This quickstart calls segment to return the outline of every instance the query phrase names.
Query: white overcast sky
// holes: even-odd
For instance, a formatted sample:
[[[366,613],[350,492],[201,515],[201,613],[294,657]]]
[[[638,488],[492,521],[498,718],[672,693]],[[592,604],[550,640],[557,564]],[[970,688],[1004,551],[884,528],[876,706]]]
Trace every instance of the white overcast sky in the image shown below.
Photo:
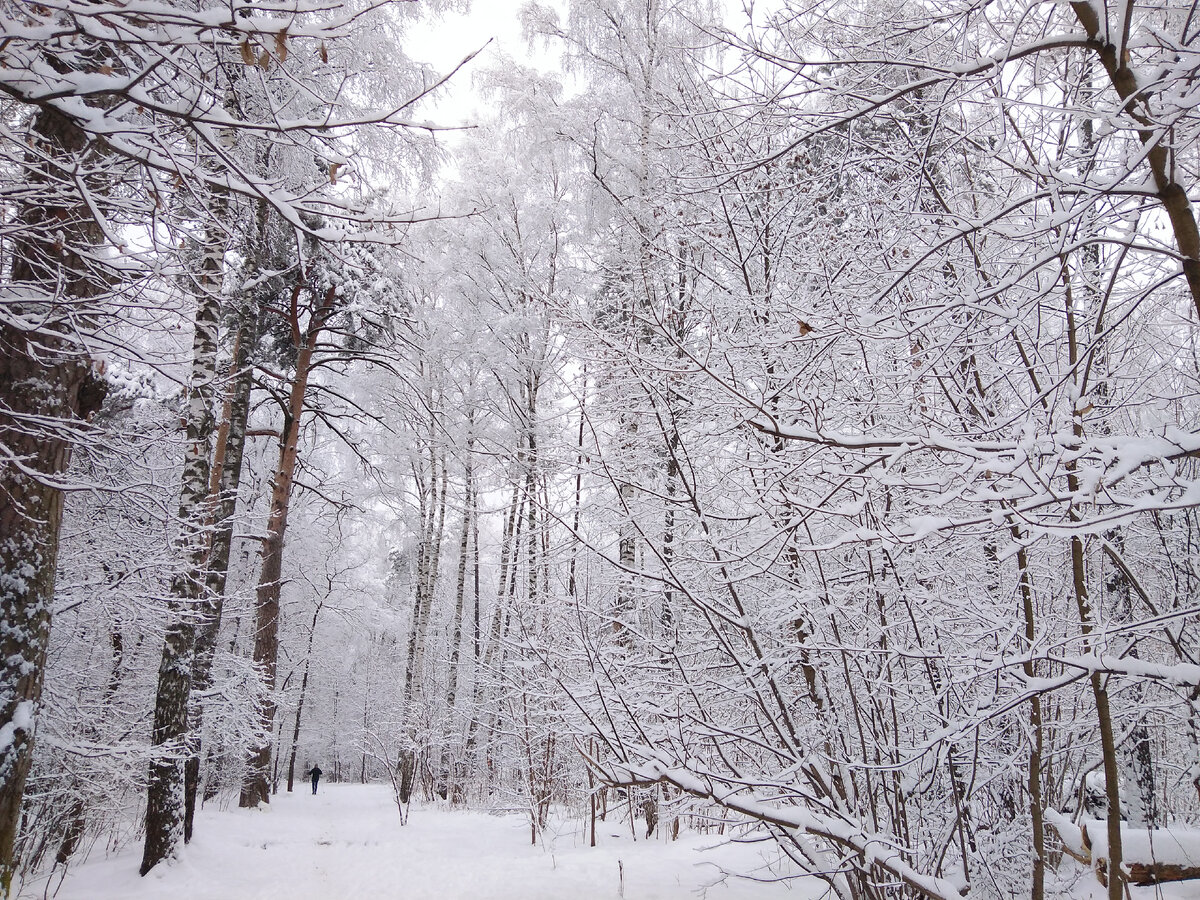
[[[477,102],[472,86],[474,74],[495,63],[501,52],[523,64],[544,67],[549,64],[544,54],[530,50],[521,34],[520,11],[526,0],[474,0],[468,12],[429,17],[411,27],[406,38],[406,50],[409,56],[432,65],[440,72],[448,72],[466,56],[487,44],[486,49],[455,77],[448,92],[427,107],[437,124],[450,125],[471,121]]]

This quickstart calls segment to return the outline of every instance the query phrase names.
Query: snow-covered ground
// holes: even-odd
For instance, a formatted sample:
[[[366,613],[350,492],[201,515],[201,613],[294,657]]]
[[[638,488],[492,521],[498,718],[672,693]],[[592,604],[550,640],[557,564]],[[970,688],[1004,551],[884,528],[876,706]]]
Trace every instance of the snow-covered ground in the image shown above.
[[[316,797],[307,792],[276,796],[267,811],[207,808],[198,815],[196,835],[179,860],[139,879],[140,846],[117,856],[72,867],[57,894],[58,900],[393,900],[593,900],[669,900],[704,896],[709,900],[806,900],[811,894],[802,883],[772,884],[722,877],[722,868],[769,877],[765,864],[776,857],[768,844],[729,844],[714,836],[686,835],[677,842],[633,840],[627,825],[598,823],[598,848],[589,848],[583,834],[564,829],[546,836],[543,846],[531,846],[527,819],[416,806],[403,828],[387,786],[325,785]],[[21,898],[42,897],[47,885],[42,882],[27,885]]]

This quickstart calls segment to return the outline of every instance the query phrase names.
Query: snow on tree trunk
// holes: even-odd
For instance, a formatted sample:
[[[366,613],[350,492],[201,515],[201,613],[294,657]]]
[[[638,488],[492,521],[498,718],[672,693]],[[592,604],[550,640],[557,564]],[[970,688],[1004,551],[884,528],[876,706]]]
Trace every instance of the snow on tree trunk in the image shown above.
[[[474,439],[470,431],[473,427],[473,414],[468,412],[468,436],[466,441],[464,461],[464,478],[465,488],[461,527],[458,543],[459,554],[455,585],[455,607],[452,622],[452,633],[446,705],[450,712],[454,710],[457,694],[460,661],[463,642],[463,617],[465,602],[467,567],[474,507],[475,478],[474,473]]]
[[[287,772],[287,792],[292,794],[294,787],[294,777],[301,725],[307,691],[315,632],[319,615],[324,605],[324,600],[318,603],[313,615],[309,633],[303,665],[302,677],[295,714]]]
[[[260,745],[251,749],[238,805],[249,809],[270,801],[272,744],[276,708],[275,693],[277,668],[279,616],[283,556],[288,515],[299,453],[299,442],[307,389],[317,341],[332,310],[336,294],[334,287],[328,289],[321,305],[312,312],[308,327],[302,335],[298,321],[297,303],[301,287],[293,291],[291,308],[294,339],[298,350],[280,447],[279,460],[273,477],[271,501],[266,534],[262,548],[262,567],[256,591],[253,660],[259,671],[265,696],[261,707],[260,722],[263,739]]]
[[[1145,148],[1145,157],[1159,201],[1167,215],[1178,247],[1181,268],[1198,316],[1200,316],[1200,233],[1186,187],[1176,180],[1180,170],[1174,165],[1169,145],[1160,139],[1158,120],[1160,114],[1151,110],[1151,100],[1159,99],[1165,104],[1175,102],[1166,90],[1161,97],[1152,85],[1159,81],[1153,76],[1130,68],[1127,49],[1131,36],[1131,22],[1135,4],[1128,3],[1123,6],[1124,18],[1113,26],[1107,20],[1102,22],[1093,3],[1079,0],[1069,4],[1087,33],[1091,47],[1097,54],[1128,115],[1140,126],[1139,137]]]
[[[401,776],[400,801],[408,804],[413,789],[422,738],[422,726],[429,718],[424,702],[425,662],[432,606],[439,574],[442,541],[444,532],[448,478],[445,455],[437,439],[437,423],[431,414],[427,439],[428,479],[421,491],[420,506],[420,528],[413,610],[409,631],[402,703],[407,715],[407,738],[400,754]],[[430,410],[435,409],[432,389],[426,399]]]
[[[234,522],[242,470],[253,377],[252,354],[258,337],[259,311],[253,298],[243,298],[237,317],[231,368],[231,391],[218,432],[210,488],[215,504],[207,559],[206,586],[201,607],[202,619],[197,632],[192,665],[192,697],[189,726],[190,738],[184,781],[184,840],[190,842],[199,787],[202,752],[203,705],[199,697],[211,687],[213,662],[221,625]]]
[[[1109,870],[1108,887],[1109,900],[1119,900],[1123,897],[1125,880],[1122,867],[1121,812],[1119,786],[1119,762],[1106,674],[1092,671],[1089,677],[1101,741],[1102,764],[1105,782]],[[1071,580],[1085,652],[1092,652],[1096,623],[1096,614],[1090,598],[1083,537],[1077,533],[1070,537]],[[1079,360],[1079,330],[1071,291],[1068,283],[1065,295],[1065,321],[1069,363],[1074,366]],[[1066,464],[1068,487],[1073,493],[1079,490],[1079,478],[1074,460],[1068,460]],[[1077,400],[1072,418],[1072,430],[1077,439],[1084,435],[1081,407]],[[1068,512],[1072,521],[1078,521],[1081,515],[1073,504]],[[1078,388],[1075,396],[1081,396],[1082,391]],[[1064,282],[1067,267],[1064,262]]]
[[[37,202],[18,210],[23,235],[14,243],[11,276],[13,284],[0,318],[0,443],[6,454],[0,466],[0,673],[0,896],[9,896],[16,865],[14,850],[42,691],[46,652],[49,640],[63,505],[62,478],[69,464],[79,421],[98,410],[106,393],[77,340],[89,325],[89,299],[105,288],[82,254],[103,239],[85,204],[53,169],[58,163],[88,154],[89,141],[81,129],[50,109],[35,118],[30,143],[51,162],[44,165],[33,158],[27,173],[31,186],[46,189]]]
[[[173,620],[168,625],[159,669],[152,735],[155,754],[151,761],[146,810],[144,851],[140,871],[143,876],[160,862],[173,856],[184,835],[184,763],[187,757],[188,716],[198,610],[204,602],[208,545],[207,529],[211,511],[209,482],[212,468],[211,448],[215,427],[218,332],[225,248],[217,225],[209,225],[194,318],[193,355],[186,411],[186,447],[181,483],[178,518],[178,540],[182,569],[173,575],[168,607]]]

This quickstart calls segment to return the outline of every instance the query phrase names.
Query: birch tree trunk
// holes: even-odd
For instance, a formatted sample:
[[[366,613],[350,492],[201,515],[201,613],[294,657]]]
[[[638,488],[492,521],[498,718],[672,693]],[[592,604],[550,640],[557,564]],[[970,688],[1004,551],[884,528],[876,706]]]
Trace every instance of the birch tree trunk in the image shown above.
[[[445,517],[445,505],[448,480],[444,455],[436,450],[434,443],[436,425],[431,419],[430,429],[429,465],[430,477],[427,496],[422,505],[421,525],[422,533],[419,545],[413,616],[410,628],[404,686],[404,706],[408,716],[409,743],[400,752],[401,781],[400,798],[402,803],[409,803],[416,771],[418,731],[414,718],[419,714],[424,717],[422,706],[426,644],[433,597],[437,581]]]
[[[576,438],[576,471],[574,481],[571,552],[568,571],[567,592],[570,597],[577,600],[579,596],[577,577],[577,566],[580,547],[580,543],[577,539],[580,533],[582,511],[583,475],[586,458],[584,452],[585,429],[587,418],[587,390],[588,380],[587,365],[585,359],[580,377],[581,389],[579,403],[579,420]]]
[[[239,311],[232,365],[232,388],[218,432],[210,488],[214,501],[201,627],[197,634],[192,666],[192,694],[189,753],[184,772],[184,841],[191,841],[203,750],[202,742],[203,708],[199,695],[208,690],[212,682],[212,668],[221,624],[236,507],[240,483],[253,378],[253,351],[258,338],[259,314],[255,302],[247,297]]]
[[[613,614],[613,632],[617,646],[627,653],[632,652],[634,645],[634,636],[631,627],[635,609],[634,586],[634,573],[636,566],[637,532],[633,517],[632,505],[636,494],[636,487],[626,479],[618,485],[618,493],[620,521],[618,527],[618,581]],[[623,455],[628,461],[634,454],[634,437],[637,432],[636,420],[620,423],[621,432],[630,434],[629,442],[623,447]]]
[[[482,721],[486,687],[483,675],[493,669],[496,654],[502,639],[502,626],[504,614],[510,600],[511,591],[515,590],[515,562],[521,537],[525,497],[521,494],[521,483],[515,483],[502,537],[497,592],[488,630],[486,647],[477,661],[470,720],[465,747],[465,754],[471,763],[478,741],[478,734]]]
[[[287,793],[293,793],[295,767],[302,716],[306,697],[315,632],[317,621],[324,604],[323,600],[317,604],[310,627],[310,631],[304,660],[302,677],[294,722],[287,774]]]
[[[159,668],[152,738],[156,753],[151,762],[145,821],[145,843],[140,872],[143,876],[162,860],[172,857],[184,835],[184,763],[188,730],[188,713],[198,608],[204,595],[207,549],[206,528],[209,511],[211,463],[217,367],[217,339],[224,247],[217,224],[208,229],[195,315],[192,368],[186,417],[187,439],[180,491],[179,522],[183,568],[172,577],[169,609],[172,619],[167,629]]]
[[[459,555],[456,579],[455,595],[456,599],[452,626],[453,630],[449,668],[447,696],[447,708],[453,714],[457,695],[459,668],[463,638],[463,617],[465,602],[467,565],[474,501],[474,439],[469,430],[473,428],[474,415],[469,411],[467,421],[469,432],[466,442],[464,466],[464,477],[465,487],[462,524],[459,537]]]

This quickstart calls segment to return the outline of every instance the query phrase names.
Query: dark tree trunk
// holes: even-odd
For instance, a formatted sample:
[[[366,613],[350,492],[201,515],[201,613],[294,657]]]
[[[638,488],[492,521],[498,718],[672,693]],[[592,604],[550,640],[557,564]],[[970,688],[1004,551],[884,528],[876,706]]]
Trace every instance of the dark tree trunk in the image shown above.
[[[1129,18],[1119,29],[1111,28],[1097,14],[1095,6],[1086,2],[1071,2],[1071,6],[1088,35],[1090,48],[1096,53],[1114,89],[1122,101],[1124,113],[1137,123],[1139,137],[1145,149],[1145,157],[1156,191],[1156,197],[1166,213],[1177,243],[1182,271],[1196,310],[1200,316],[1200,233],[1186,187],[1177,180],[1178,169],[1174,162],[1171,144],[1157,131],[1150,104],[1155,97],[1154,91],[1142,89],[1129,65],[1129,54],[1122,55],[1118,48],[1129,46]]]
[[[49,162],[33,156],[26,176],[31,185],[45,189],[38,204],[21,209],[22,237],[14,242],[11,269],[14,293],[4,301],[9,314],[0,326],[0,439],[11,459],[0,465],[0,726],[7,733],[0,750],[0,897],[9,896],[16,865],[14,851],[26,778],[30,766],[35,722],[41,699],[46,651],[49,639],[63,501],[60,478],[69,465],[72,449],[72,423],[97,411],[106,391],[72,336],[88,327],[97,310],[89,299],[99,294],[103,284],[76,250],[101,243],[102,235],[72,185],[50,167],[67,155],[85,155],[88,141],[80,129],[56,113],[42,112],[35,121],[32,136]],[[39,328],[26,330],[10,324],[24,319],[43,322]]]

